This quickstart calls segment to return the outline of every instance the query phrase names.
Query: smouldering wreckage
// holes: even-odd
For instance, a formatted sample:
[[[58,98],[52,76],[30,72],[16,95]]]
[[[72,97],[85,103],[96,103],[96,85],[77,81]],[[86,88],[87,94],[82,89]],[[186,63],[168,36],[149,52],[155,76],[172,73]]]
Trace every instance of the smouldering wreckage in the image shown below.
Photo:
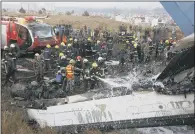
[[[99,79],[108,84],[106,87],[89,91],[86,93],[74,95],[68,97],[69,101],[68,104],[64,104],[66,99],[62,97],[61,98],[37,100],[35,105],[38,104],[38,107],[35,106],[27,109],[29,119],[34,121],[39,124],[41,128],[48,126],[58,128],[62,131],[68,128],[73,129],[78,131],[89,128],[110,129],[118,129],[132,127],[147,127],[154,126],[177,125],[191,125],[194,121],[194,57],[194,39],[192,44],[185,47],[186,42],[183,38],[184,44],[181,40],[181,44],[175,48],[178,53],[169,63],[161,74],[155,76],[149,73],[145,72],[146,76],[137,74],[141,69],[137,67],[138,72],[135,70],[125,77],[118,76],[114,78]],[[189,39],[188,39],[186,44],[189,44]],[[117,65],[114,61],[113,65]],[[193,35],[190,39],[195,37]]]

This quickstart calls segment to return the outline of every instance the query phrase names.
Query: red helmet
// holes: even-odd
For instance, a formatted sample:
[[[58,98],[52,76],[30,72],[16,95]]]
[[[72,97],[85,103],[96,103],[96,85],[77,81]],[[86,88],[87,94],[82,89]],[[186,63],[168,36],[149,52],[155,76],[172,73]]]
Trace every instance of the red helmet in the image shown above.
[[[81,56],[77,56],[77,60],[81,60]]]

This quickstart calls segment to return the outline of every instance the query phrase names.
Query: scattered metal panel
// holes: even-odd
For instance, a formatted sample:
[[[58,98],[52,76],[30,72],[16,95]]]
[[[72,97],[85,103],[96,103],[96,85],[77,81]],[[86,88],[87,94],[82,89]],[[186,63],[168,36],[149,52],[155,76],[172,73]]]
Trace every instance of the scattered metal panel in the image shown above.
[[[184,34],[186,36],[187,36],[193,33],[194,31],[194,2],[175,2],[171,1],[173,2],[161,2],[161,3],[163,6],[173,19],[180,28]]]
[[[41,127],[45,127],[48,126],[52,127],[61,126],[93,124],[96,123],[103,124],[111,122],[124,121],[128,121],[132,120],[159,117],[173,116],[193,114],[194,112],[194,94],[187,95],[187,98],[184,98],[184,95],[174,95],[176,96],[170,95],[171,96],[158,94],[155,92],[144,92],[142,93],[135,93],[131,95],[109,98],[97,100],[88,101],[76,103],[61,105],[57,106],[47,107],[47,110],[42,110],[28,109],[27,111],[30,118],[36,120]]]

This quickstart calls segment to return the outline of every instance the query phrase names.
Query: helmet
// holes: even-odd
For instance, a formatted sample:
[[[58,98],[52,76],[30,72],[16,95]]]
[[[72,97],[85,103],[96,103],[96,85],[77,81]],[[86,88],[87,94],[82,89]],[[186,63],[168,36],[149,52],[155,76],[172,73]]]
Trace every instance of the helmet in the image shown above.
[[[99,42],[101,41],[97,40],[97,44],[101,43]]]
[[[129,43],[129,41],[126,41],[126,43]]]
[[[74,39],[70,38],[69,40],[72,41]]]
[[[68,47],[71,47],[72,45],[73,44],[68,44]]]
[[[69,62],[69,64],[74,64],[75,62],[72,58]]]
[[[79,60],[81,60],[81,56],[77,56],[77,60],[81,61]]]
[[[173,42],[173,45],[176,45],[176,42]]]
[[[89,36],[88,41],[91,41],[91,38]]]
[[[63,55],[62,57],[61,55],[61,59],[65,59],[67,58]]]
[[[61,73],[60,69],[58,72],[57,70],[57,74],[60,74]]]
[[[64,42],[61,42],[61,45],[64,46],[65,46]]]
[[[137,43],[134,43],[134,47],[137,48]]]
[[[51,48],[50,44],[47,44],[46,46],[47,48]]]
[[[96,68],[98,66],[97,63],[94,62],[92,65],[93,68]]]
[[[138,41],[138,38],[135,38],[135,41]]]
[[[57,45],[54,47],[57,49],[60,47]]]
[[[38,54],[37,52],[35,55],[36,57],[40,55]]]
[[[102,61],[104,59],[102,57],[98,57],[98,61]]]
[[[167,44],[169,44],[169,41],[167,40],[164,42]]]
[[[74,39],[75,42],[77,42],[77,39]]]
[[[172,37],[168,38],[171,40],[172,40]]]
[[[10,46],[11,48],[15,48],[15,44],[11,44]]]
[[[4,46],[4,50],[8,50],[8,46]]]
[[[136,43],[134,42],[136,41],[132,41],[132,44]]]
[[[89,60],[85,59],[84,58],[83,63],[87,63],[88,61]]]
[[[63,53],[59,53],[59,57],[61,57],[65,55]]]

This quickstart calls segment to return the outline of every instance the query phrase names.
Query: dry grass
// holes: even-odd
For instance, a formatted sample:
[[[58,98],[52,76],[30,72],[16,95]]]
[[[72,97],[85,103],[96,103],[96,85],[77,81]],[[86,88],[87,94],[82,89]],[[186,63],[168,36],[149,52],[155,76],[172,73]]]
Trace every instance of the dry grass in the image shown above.
[[[41,129],[34,131],[36,130],[34,130],[29,126],[28,125],[24,120],[23,122],[24,117],[21,112],[11,112],[5,111],[3,112],[2,113],[2,134],[36,134],[34,133],[39,134],[57,134],[57,132],[56,131],[49,128]]]

